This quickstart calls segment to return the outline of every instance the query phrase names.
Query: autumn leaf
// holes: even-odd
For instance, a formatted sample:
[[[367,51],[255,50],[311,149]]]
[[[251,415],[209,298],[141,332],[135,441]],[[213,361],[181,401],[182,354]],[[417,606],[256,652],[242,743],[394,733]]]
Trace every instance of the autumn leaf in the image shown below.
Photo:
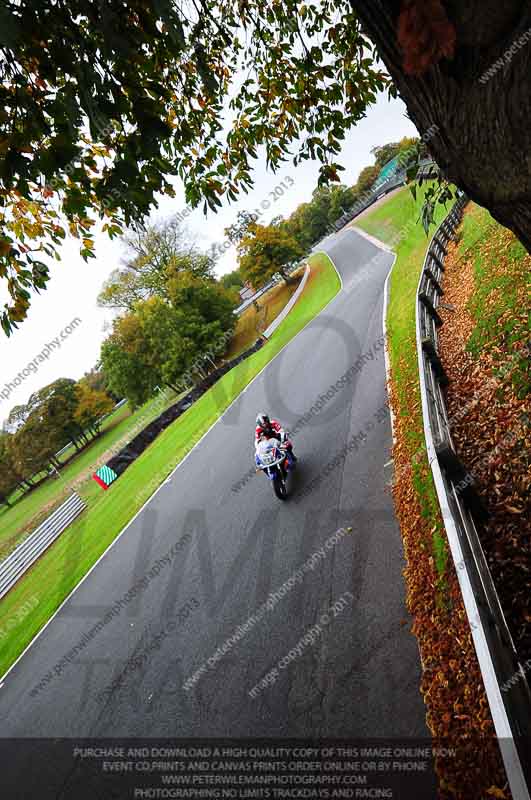
[[[505,792],[499,788],[492,785],[485,793],[491,797],[498,798],[501,800],[507,800],[507,796]]]
[[[404,54],[404,69],[407,74],[421,74],[444,58],[453,58],[455,48],[456,34],[455,28],[449,20],[441,0],[403,0],[398,22],[397,38]]]

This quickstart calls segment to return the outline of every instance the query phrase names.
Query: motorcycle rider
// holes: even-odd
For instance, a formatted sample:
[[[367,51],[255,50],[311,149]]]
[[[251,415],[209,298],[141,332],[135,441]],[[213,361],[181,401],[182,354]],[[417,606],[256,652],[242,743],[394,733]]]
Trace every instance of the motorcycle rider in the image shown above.
[[[276,438],[285,448],[290,458],[294,464],[297,460],[294,453],[292,444],[289,440],[286,432],[279,421],[275,419],[271,419],[266,413],[259,413],[256,418],[255,439],[255,446],[263,438]]]

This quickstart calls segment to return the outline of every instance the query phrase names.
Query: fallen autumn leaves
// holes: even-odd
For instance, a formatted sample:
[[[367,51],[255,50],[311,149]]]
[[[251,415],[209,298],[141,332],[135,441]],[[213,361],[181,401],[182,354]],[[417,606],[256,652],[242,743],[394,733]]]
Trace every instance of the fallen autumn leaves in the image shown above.
[[[440,331],[441,357],[450,381],[446,393],[450,419],[459,408],[467,407],[467,414],[456,416],[452,426],[452,434],[457,451],[476,481],[477,489],[491,516],[479,534],[506,619],[522,663],[531,656],[531,410],[528,390],[529,350],[525,367],[525,349],[529,342],[529,276],[531,272],[531,256],[513,252],[514,234],[497,225],[482,240],[477,251],[460,258],[460,248],[452,244],[447,257],[444,283],[445,301],[455,306],[455,311],[442,310],[443,325]],[[473,263],[475,257],[480,257],[492,286],[484,290],[480,309],[475,310],[474,296],[479,289]],[[508,309],[506,300],[509,288],[514,297]],[[524,353],[523,358],[515,358],[515,353]],[[469,352],[471,342],[474,346],[474,353]]]
[[[396,415],[394,458],[396,476],[393,494],[404,546],[407,565],[404,572],[407,586],[407,604],[414,621],[412,632],[417,636],[423,670],[421,688],[427,710],[427,724],[434,739],[457,749],[456,758],[436,761],[441,800],[479,800],[489,796],[509,798],[505,775],[456,574],[451,560],[447,559],[443,575],[439,574],[433,548],[434,521],[421,506],[418,488],[419,480],[432,480],[426,457],[419,458],[418,449],[411,443],[411,426],[422,426],[422,418],[415,400],[418,395],[418,386],[413,383],[402,394],[402,407],[398,402],[398,392],[391,385],[391,402]],[[442,530],[442,524],[439,517],[434,523]],[[414,338],[410,345],[415,350]]]

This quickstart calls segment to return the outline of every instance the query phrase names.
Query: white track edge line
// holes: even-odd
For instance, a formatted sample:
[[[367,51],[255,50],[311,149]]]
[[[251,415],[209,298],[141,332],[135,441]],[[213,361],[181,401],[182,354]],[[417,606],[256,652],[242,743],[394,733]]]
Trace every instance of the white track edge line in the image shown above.
[[[389,285],[392,272],[394,266],[397,258],[397,254],[393,252],[393,260],[387,276],[384,283],[383,316],[382,324],[384,337],[384,358],[386,378],[386,386],[389,403],[389,411],[391,426],[393,445],[396,444],[396,433],[395,416],[390,399],[391,377],[391,368],[388,342],[387,317],[388,306],[390,297]]]
[[[369,234],[362,229],[354,225],[351,225],[348,230],[351,232],[355,232],[357,233],[377,247],[391,254],[395,253],[390,247],[383,242],[377,238]]]

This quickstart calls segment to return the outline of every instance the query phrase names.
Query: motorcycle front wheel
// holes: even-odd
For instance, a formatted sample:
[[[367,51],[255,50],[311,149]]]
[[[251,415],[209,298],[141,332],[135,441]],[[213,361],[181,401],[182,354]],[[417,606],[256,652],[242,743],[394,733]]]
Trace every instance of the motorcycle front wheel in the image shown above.
[[[283,500],[287,500],[287,488],[285,479],[280,475],[273,478],[273,487],[275,494],[279,499]]]

